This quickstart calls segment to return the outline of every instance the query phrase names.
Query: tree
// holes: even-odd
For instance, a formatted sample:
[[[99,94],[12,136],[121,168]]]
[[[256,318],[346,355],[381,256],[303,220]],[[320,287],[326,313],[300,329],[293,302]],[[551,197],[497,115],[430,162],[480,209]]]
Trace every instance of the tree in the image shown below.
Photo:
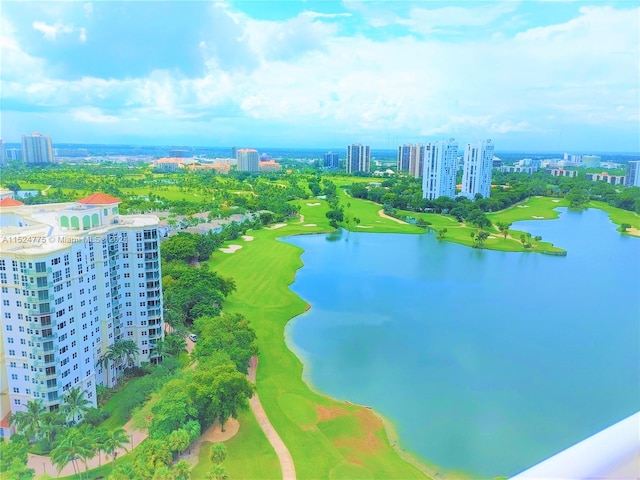
[[[63,411],[67,414],[67,420],[70,415],[71,417],[71,422],[76,424],[76,416],[78,420],[87,412],[91,404],[89,400],[85,398],[85,392],[75,387],[70,389],[64,397],[64,401],[65,403]]]
[[[227,451],[226,447],[224,443],[214,443],[211,449],[210,456],[212,463],[218,465],[224,462],[227,456]]]
[[[203,359],[212,355],[217,351],[223,351],[227,353],[240,372],[247,373],[251,357],[257,355],[258,351],[255,332],[251,327],[249,322],[242,314],[228,314],[217,317],[202,317],[197,319],[194,324],[196,331],[201,335],[192,354],[197,359]]]
[[[18,434],[11,436],[10,441],[0,441],[0,478],[20,480],[29,480],[33,478],[35,473],[33,469],[27,468],[29,443],[26,437]]]
[[[108,433],[108,434],[102,443],[103,450],[106,454],[110,456],[116,461],[117,459],[117,451],[122,448],[125,448],[128,443],[130,439],[124,428],[118,428]]]
[[[79,458],[86,465],[86,460],[93,455],[93,451],[87,438],[79,428],[71,428],[64,434],[55,448],[51,452],[51,460],[57,467],[59,474],[70,461],[72,463],[75,474],[79,472],[77,461]]]
[[[442,228],[444,229],[438,230],[437,234],[437,238],[440,239],[444,239],[446,235],[447,231],[447,228]]]
[[[190,437],[189,432],[182,428],[180,428],[171,432],[166,438],[166,443],[173,455],[174,460],[180,453],[188,448],[190,444]]]
[[[32,400],[28,402],[26,411],[21,411],[17,412],[10,417],[10,422],[19,432],[23,433],[26,437],[37,441],[41,437],[42,431],[42,424],[43,416],[47,411],[40,400]]]
[[[112,355],[112,351],[108,349],[104,354],[99,357],[95,367],[97,367],[106,369],[107,386],[111,386],[109,378],[109,372],[111,368],[113,359]]]
[[[229,363],[205,369],[199,368],[194,375],[194,380],[190,385],[190,391],[195,401],[195,405],[200,415],[206,415],[205,421],[215,420],[219,421],[224,432],[224,425],[229,418],[237,418],[239,410],[248,408],[248,400],[253,394],[254,388],[245,375],[237,370],[234,364]]]
[[[225,468],[221,465],[214,465],[205,475],[205,480],[229,480],[229,476]]]
[[[497,222],[496,225],[499,231],[503,234],[505,239],[507,238],[511,224],[512,223],[504,222]]]
[[[171,470],[171,476],[172,480],[189,480],[190,476],[191,464],[186,460],[179,460],[175,464]]]
[[[626,232],[628,229],[632,227],[632,225],[628,223],[622,223],[620,228],[622,232]]]

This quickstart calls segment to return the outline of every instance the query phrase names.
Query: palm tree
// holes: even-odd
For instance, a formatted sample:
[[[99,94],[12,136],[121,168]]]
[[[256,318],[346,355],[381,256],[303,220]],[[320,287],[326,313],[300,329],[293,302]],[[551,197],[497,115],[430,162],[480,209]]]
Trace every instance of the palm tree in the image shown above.
[[[91,402],[85,398],[85,392],[75,387],[70,389],[68,393],[64,397],[65,406],[64,409],[68,416],[71,416],[71,421],[76,424],[76,415],[79,421],[83,414],[90,408]]]
[[[77,464],[78,458],[85,463],[85,468],[87,459],[93,455],[93,451],[86,435],[79,428],[72,428],[67,431],[58,444],[51,452],[51,460],[58,468],[58,473],[70,462],[72,462],[76,475],[79,472]]]
[[[226,470],[223,466],[218,464],[219,465],[213,465],[212,469],[208,471],[205,475],[205,480],[228,480],[229,476]]]
[[[53,411],[46,411],[42,414],[41,429],[43,440],[46,436],[47,444],[51,445],[54,441],[55,437],[65,428],[65,416],[58,410]]]
[[[106,452],[106,447],[109,437],[109,433],[105,427],[100,427],[92,430],[92,434],[93,448],[98,455],[99,461],[99,466],[101,466],[101,452]]]
[[[214,443],[211,449],[210,454],[210,458],[212,462],[217,465],[223,463],[227,456],[227,451],[226,447],[224,443]]]
[[[103,449],[107,455],[111,455],[115,462],[117,458],[117,449],[123,448],[127,445],[129,441],[129,437],[124,429],[125,428],[119,428],[110,432],[109,432],[103,444]]]
[[[171,471],[174,480],[189,480],[190,476],[191,465],[188,461],[184,460],[179,460],[173,467]]]
[[[29,438],[35,440],[39,439],[42,434],[43,422],[43,415],[47,412],[41,400],[32,400],[27,403],[27,410],[18,412],[11,416],[10,422],[19,431]]]
[[[99,357],[99,358],[96,364],[96,367],[101,367],[105,369],[106,369],[107,375],[107,386],[110,387],[109,376],[110,364],[112,360],[111,352],[108,349],[106,353]]]

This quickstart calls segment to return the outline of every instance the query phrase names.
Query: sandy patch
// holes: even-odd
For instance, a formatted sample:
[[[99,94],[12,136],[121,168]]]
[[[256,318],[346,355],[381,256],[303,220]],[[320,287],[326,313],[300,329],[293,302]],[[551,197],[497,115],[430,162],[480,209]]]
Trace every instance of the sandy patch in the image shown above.
[[[228,245],[227,247],[219,248],[219,250],[225,253],[234,253],[238,250],[242,248],[242,246],[240,245]]]
[[[633,227],[629,227],[631,228],[627,228],[626,233],[635,236],[640,236],[640,229],[635,228]]]
[[[372,412],[363,408],[356,413],[361,425],[361,430],[366,432],[364,437],[340,437],[332,443],[340,449],[344,449],[345,456],[348,460],[357,462],[360,455],[374,455],[380,452],[384,445],[380,438],[374,433],[384,427],[381,420],[375,416]]]
[[[316,227],[317,225],[313,223],[307,223],[309,224],[305,224],[302,226],[307,227]]]
[[[236,435],[239,430],[240,423],[237,419],[230,418],[226,423],[224,433],[221,429],[220,424],[216,422],[205,431],[201,436],[202,440],[214,443],[226,441]]]
[[[546,217],[540,216],[534,216],[536,215],[532,216],[532,218],[537,219],[543,219]]]
[[[306,205],[311,207],[316,206],[322,205],[321,204],[320,202],[316,202],[314,203],[306,203]]]
[[[281,228],[286,226],[288,224],[284,223],[277,223],[277,224],[270,226],[264,228],[269,230]]]
[[[245,242],[253,241],[254,239],[254,237],[249,235],[242,235],[241,239],[242,238]]]
[[[371,226],[367,226],[357,225],[356,228],[364,228],[362,229],[374,228]]]
[[[404,221],[385,214],[383,209],[382,209],[378,211],[379,216],[396,222],[402,224],[408,224],[408,223]]]
[[[347,414],[347,410],[345,408],[336,406],[328,407],[316,404],[316,408],[318,415],[318,422],[326,421],[337,417],[342,416]]]
[[[519,205],[516,207],[521,208],[529,208],[529,205]]]
[[[552,202],[557,203],[558,203],[561,201],[557,199],[553,199]]]

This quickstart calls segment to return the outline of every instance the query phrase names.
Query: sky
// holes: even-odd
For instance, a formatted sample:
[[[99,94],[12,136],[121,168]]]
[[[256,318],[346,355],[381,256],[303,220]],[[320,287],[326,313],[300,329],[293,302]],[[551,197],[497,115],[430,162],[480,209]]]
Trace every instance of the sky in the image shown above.
[[[462,2],[345,0],[341,1],[40,1],[0,1],[0,136],[6,142],[19,142],[22,134],[36,132],[52,135],[53,143],[99,143],[198,146],[333,147],[362,142],[378,149],[455,137],[460,144],[491,138],[499,150],[594,152],[639,152],[640,144],[640,8],[637,1],[466,1]]]

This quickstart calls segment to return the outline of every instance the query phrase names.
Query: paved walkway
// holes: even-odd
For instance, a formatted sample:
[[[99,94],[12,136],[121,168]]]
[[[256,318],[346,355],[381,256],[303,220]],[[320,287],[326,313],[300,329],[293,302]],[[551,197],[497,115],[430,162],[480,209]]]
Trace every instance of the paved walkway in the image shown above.
[[[296,476],[294,463],[291,455],[288,449],[271,424],[262,406],[257,393],[249,401],[252,410],[260,426],[264,432],[275,451],[279,459],[284,480],[295,480]],[[255,383],[258,358],[254,356],[251,360],[248,376],[250,380]]]
[[[72,462],[68,463],[59,473],[57,468],[52,462],[49,456],[45,456],[29,454],[28,459],[27,466],[35,470],[36,477],[46,474],[54,478],[69,476],[75,474],[74,468]],[[130,439],[130,443],[123,448],[117,450],[117,457],[124,455],[148,437],[147,432],[132,428],[132,422],[131,420],[123,427]],[[113,458],[102,453],[88,460],[87,465],[88,469],[96,468],[107,463],[111,462]],[[80,471],[85,471],[85,464],[78,460],[77,464]]]

